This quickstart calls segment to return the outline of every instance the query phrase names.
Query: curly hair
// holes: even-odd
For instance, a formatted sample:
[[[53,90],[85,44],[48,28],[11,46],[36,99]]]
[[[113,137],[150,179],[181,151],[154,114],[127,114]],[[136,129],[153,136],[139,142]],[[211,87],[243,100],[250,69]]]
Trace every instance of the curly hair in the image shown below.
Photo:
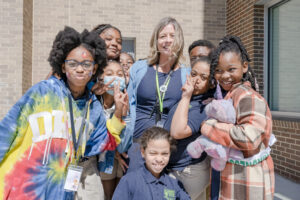
[[[149,128],[144,131],[143,134],[139,139],[139,143],[141,147],[141,148],[146,149],[150,140],[153,140],[164,139],[168,141],[170,145],[170,149],[171,151],[175,151],[176,149],[176,141],[175,139],[171,137],[170,133],[165,129],[158,127],[154,126],[154,127]]]
[[[218,47],[213,51],[212,55],[212,59],[210,71],[211,80],[215,79],[214,78],[215,70],[218,65],[220,54],[226,52],[233,52],[240,56],[241,63],[248,62],[248,70],[247,72],[243,74],[242,82],[248,81],[251,83],[251,87],[255,90],[258,91],[258,86],[254,72],[250,66],[249,62],[251,61],[248,54],[246,49],[238,36],[228,35],[223,38],[220,42]]]
[[[206,47],[211,50],[214,50],[215,49],[215,45],[211,42],[207,40],[197,40],[195,41],[190,45],[188,49],[188,51],[189,55],[193,48],[194,48],[198,46],[201,46]]]
[[[88,50],[91,54],[95,62],[98,66],[97,70],[95,74],[92,78],[94,80],[99,74],[103,72],[103,69],[106,64],[106,49],[105,42],[96,34],[85,29],[82,33],[77,32],[76,30],[70,27],[66,26],[64,29],[57,34],[52,46],[48,60],[52,68],[54,73],[55,73],[65,80],[66,80],[66,75],[62,71],[62,66],[64,63],[66,58],[71,51],[75,48],[82,46]]]

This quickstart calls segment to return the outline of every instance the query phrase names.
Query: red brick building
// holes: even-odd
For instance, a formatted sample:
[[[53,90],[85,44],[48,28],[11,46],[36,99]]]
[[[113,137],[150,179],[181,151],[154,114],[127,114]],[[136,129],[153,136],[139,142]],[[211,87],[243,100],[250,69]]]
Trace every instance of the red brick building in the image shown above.
[[[300,44],[299,40],[300,32],[300,1],[294,0],[287,1],[277,0],[226,0],[226,33],[236,35],[240,37],[245,45],[252,60],[251,65],[254,69],[260,85],[260,92],[267,100],[272,111],[273,123],[273,131],[278,140],[273,148],[272,153],[276,172],[295,181],[300,182],[300,81],[299,77],[300,73],[300,65],[297,58],[300,58],[300,52],[298,49]]]

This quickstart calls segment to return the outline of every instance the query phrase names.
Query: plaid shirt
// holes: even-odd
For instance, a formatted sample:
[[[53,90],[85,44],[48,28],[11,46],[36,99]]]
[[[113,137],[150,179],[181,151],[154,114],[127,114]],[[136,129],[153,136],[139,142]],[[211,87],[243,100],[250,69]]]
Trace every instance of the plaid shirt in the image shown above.
[[[201,133],[213,141],[227,147],[234,148],[242,151],[245,158],[251,157],[260,151],[268,147],[268,145],[272,129],[272,122],[271,113],[265,100],[262,96],[252,89],[249,82],[242,83],[244,84],[239,83],[234,85],[230,91],[226,95],[225,99],[232,99],[237,115],[236,124],[221,123],[214,119],[210,119],[204,122],[201,128]],[[271,156],[268,156],[265,160],[253,166],[249,166],[245,167],[227,162],[225,169],[221,173],[221,188],[219,196],[220,199],[261,199],[265,200],[269,199],[273,199],[275,178],[274,180],[274,166]]]

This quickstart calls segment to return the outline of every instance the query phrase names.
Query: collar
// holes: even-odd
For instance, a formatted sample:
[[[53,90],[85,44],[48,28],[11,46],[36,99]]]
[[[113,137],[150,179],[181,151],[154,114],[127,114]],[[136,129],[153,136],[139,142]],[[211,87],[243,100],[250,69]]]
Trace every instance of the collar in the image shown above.
[[[247,88],[250,87],[251,89],[251,83],[248,81],[244,81],[246,82],[241,82],[234,84],[230,90],[231,91],[228,91],[224,99],[227,99],[232,98],[233,93],[235,89],[241,86],[246,86]]]
[[[108,120],[110,117],[111,117],[115,110],[115,105],[111,106],[113,107],[107,109],[103,109],[105,115]]]
[[[163,170],[163,172],[161,172],[161,176],[158,178],[157,178],[151,174],[151,172],[147,169],[145,163],[142,168],[140,169],[142,169],[142,173],[144,178],[146,182],[146,183],[150,184],[155,183],[160,183],[164,185],[168,185],[166,183],[166,175]]]
[[[88,88],[86,84],[85,90],[82,96],[75,100],[74,98],[75,101],[80,100],[85,100],[85,101],[91,98],[93,94],[92,93]],[[59,79],[57,80],[62,84],[63,84],[66,90],[67,94],[72,92],[70,90],[69,87],[67,81],[66,83],[63,79]],[[51,77],[57,79],[55,76],[53,76]]]
[[[251,83],[248,81],[244,81],[246,82],[240,82],[233,85],[230,91],[231,91],[240,86],[240,85],[244,85],[250,87],[251,87]]]
[[[93,94],[90,90],[86,87],[85,91],[82,97],[79,98],[75,100],[74,98],[74,100],[77,104],[80,107],[85,106],[86,101],[92,98],[92,101],[94,101],[96,97]],[[57,77],[53,76],[52,76],[47,80],[52,81],[57,83],[61,86],[63,95],[67,95],[66,96],[71,92],[68,87],[67,83],[62,79],[58,79]]]

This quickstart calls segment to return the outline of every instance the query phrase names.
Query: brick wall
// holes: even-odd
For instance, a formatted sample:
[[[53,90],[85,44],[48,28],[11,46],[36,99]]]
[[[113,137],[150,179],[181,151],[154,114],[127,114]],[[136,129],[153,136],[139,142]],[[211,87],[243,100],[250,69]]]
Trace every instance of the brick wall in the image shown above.
[[[123,37],[132,37],[136,38],[136,55],[137,59],[146,57],[148,53],[150,38],[154,27],[160,19],[166,16],[171,16],[176,18],[182,26],[184,33],[185,41],[184,55],[186,59],[182,63],[188,63],[187,47],[195,40],[200,39],[209,39],[216,43],[225,33],[225,0],[212,0],[202,1],[194,0],[190,1],[174,0],[163,1],[155,0],[151,1],[145,0],[126,0],[122,1],[112,0],[84,0],[75,2],[71,1],[51,0],[44,1],[22,0],[11,1],[7,0],[2,0],[0,6],[0,14],[5,17],[0,18],[0,24],[1,28],[0,37],[0,90],[2,97],[0,100],[0,119],[6,114],[8,110],[22,95],[30,86],[45,78],[51,69],[47,60],[55,35],[67,25],[71,26],[80,31],[86,28],[90,30],[95,26],[101,23],[110,23],[121,29]],[[218,14],[212,14],[215,10]]]
[[[204,7],[204,38],[211,41],[217,46],[220,40],[225,34],[225,30],[226,12],[225,2],[224,1],[214,0],[205,0]]]
[[[263,94],[264,83],[263,76],[264,73],[263,70],[264,32],[264,7],[261,5],[254,5],[256,0],[245,1],[241,0],[228,0],[226,6],[227,11],[226,14],[227,19],[226,24],[226,33],[239,36],[244,44],[250,57],[251,61],[250,65],[251,65],[256,75],[260,88],[260,93]]]
[[[22,94],[22,55],[23,13],[23,0],[16,0],[12,1],[8,0],[2,0],[0,6],[0,14],[1,12],[0,23],[1,30],[0,33],[0,92],[1,96],[0,101],[0,114],[1,118],[5,115],[9,108],[19,99]]]
[[[55,0],[51,1],[34,1],[34,5],[33,60],[33,72],[34,70],[33,84],[44,78],[50,69],[47,59],[55,34],[65,26],[63,25],[69,25],[81,31],[84,28],[91,29],[98,24],[105,23],[110,23],[119,28],[122,32],[123,37],[132,37],[136,38],[136,55],[137,59],[144,58],[148,55],[150,38],[154,27],[160,19],[166,16],[171,16],[176,18],[183,28],[185,40],[184,56],[188,59],[187,47],[195,40],[202,38],[211,39],[215,42],[219,40],[220,36],[225,34],[225,0],[220,0],[201,1],[195,0],[191,1],[173,0],[168,1],[128,0],[122,2],[115,0],[83,0],[76,4],[66,1]],[[205,23],[212,23],[218,21],[218,24],[209,29],[209,32],[205,31],[203,27],[208,27]],[[205,9],[212,11],[217,10],[218,15],[208,14]],[[210,21],[205,18],[209,15]],[[188,63],[186,59],[183,63]]]
[[[277,120],[273,120],[273,130],[276,136],[278,141],[273,148],[272,153],[272,157],[274,161],[275,165],[275,169],[278,173],[295,181],[300,182],[300,122],[296,122]]]
[[[32,24],[33,4],[33,0],[24,0],[23,9],[23,59],[22,82],[22,91],[23,95],[31,86],[32,82]]]
[[[255,5],[256,0],[242,1],[244,0],[226,0],[226,30],[227,34],[232,34],[240,37],[245,45],[252,61],[251,64],[257,76],[260,87],[260,92],[263,96],[264,81],[263,79],[264,71],[263,65],[264,51],[264,5]],[[279,141],[274,146],[271,154],[274,161],[275,171],[280,174],[295,181],[300,182],[300,122],[287,121],[281,120],[273,120],[273,132]]]

